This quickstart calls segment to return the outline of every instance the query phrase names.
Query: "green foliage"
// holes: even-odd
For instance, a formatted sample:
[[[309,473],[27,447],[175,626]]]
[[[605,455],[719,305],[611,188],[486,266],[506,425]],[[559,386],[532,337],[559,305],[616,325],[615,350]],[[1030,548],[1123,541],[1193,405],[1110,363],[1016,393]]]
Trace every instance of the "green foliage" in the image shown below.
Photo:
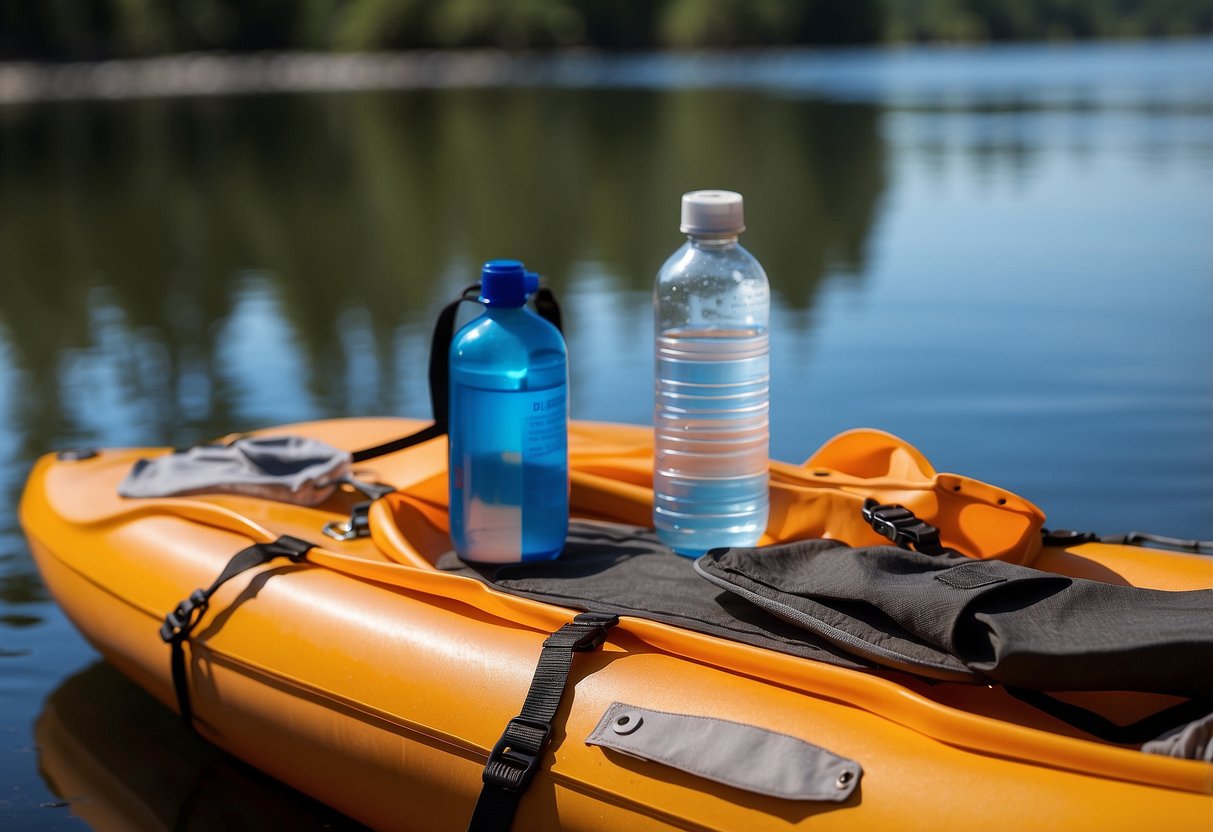
[[[659,24],[660,38],[665,44],[677,47],[730,46],[785,42],[800,29],[807,4],[774,0],[672,0],[665,7]]]
[[[868,43],[877,40],[881,34],[879,7],[876,3],[850,0],[816,0],[810,3],[799,0],[671,0],[664,7],[659,23],[660,41],[664,46],[689,48],[770,45]]]
[[[414,48],[551,48],[585,46],[607,49],[704,48],[921,41],[963,42],[1018,39],[1165,36],[1213,33],[1213,4],[1206,0],[89,0],[0,0],[0,57],[53,60],[143,56],[194,50],[368,50]]]
[[[195,50],[305,49],[350,51],[407,48],[545,48],[585,46],[613,49],[687,48],[875,41],[881,33],[879,0],[539,0],[209,0],[98,0],[88,4],[65,0],[48,0],[36,4],[23,0],[0,0],[0,58],[87,59],[152,55]]]
[[[1205,0],[882,0],[886,39],[894,41],[924,41],[969,42],[991,40],[1064,39],[1206,35],[1213,33],[1213,4]]]
[[[583,42],[586,28],[581,14],[570,0],[517,0],[511,3],[503,3],[498,0],[447,0],[434,5],[431,16],[435,43],[440,46],[497,46],[509,48],[542,47],[573,45]]]
[[[418,29],[425,24],[424,0],[362,0],[358,2],[331,2],[327,2],[328,41],[321,41],[320,46],[352,51],[382,49],[393,43],[407,43],[418,35]],[[321,15],[323,10],[317,9],[316,14]]]

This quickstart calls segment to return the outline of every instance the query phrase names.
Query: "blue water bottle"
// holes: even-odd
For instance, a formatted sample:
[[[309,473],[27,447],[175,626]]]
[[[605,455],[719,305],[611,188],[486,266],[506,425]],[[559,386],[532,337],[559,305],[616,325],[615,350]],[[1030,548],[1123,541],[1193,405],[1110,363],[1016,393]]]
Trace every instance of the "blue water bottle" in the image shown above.
[[[503,563],[557,558],[567,536],[569,508],[567,366],[566,346],[559,330],[525,306],[527,293],[535,288],[535,279],[518,260],[491,260],[483,266],[480,297],[485,312],[458,331],[450,347],[449,484],[451,537],[458,556],[472,562]]]

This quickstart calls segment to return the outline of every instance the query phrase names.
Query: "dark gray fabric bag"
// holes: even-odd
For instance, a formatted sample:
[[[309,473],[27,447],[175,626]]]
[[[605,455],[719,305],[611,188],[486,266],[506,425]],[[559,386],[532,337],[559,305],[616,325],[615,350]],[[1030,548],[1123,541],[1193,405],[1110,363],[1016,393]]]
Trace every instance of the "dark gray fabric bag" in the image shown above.
[[[647,618],[845,667],[894,669],[941,681],[1002,684],[1035,691],[1126,690],[1205,697],[1213,694],[1213,591],[1166,592],[1076,579],[999,561],[978,561],[958,555],[931,556],[891,546],[852,548],[836,541],[810,540],[762,548],[715,550],[694,562],[672,553],[658,541],[653,530],[606,523],[573,521],[564,553],[556,560],[487,567],[465,564],[451,552],[438,561],[438,568],[480,578],[509,593],[581,609]]]
[[[815,636],[881,665],[947,681],[989,681],[1036,690],[1127,690],[1203,697],[1213,695],[1213,590],[1159,591],[1066,577],[1000,561],[977,561],[958,555],[931,556],[890,546],[853,549],[833,541],[814,540],[757,549],[717,549],[696,561],[696,570],[715,585],[731,591]]]

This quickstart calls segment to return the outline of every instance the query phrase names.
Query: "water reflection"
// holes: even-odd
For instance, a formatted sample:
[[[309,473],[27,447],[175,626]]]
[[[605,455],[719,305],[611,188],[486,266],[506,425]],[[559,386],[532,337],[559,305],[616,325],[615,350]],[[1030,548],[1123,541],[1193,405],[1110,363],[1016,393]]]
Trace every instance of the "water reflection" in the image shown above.
[[[268,829],[317,830],[359,830],[362,826],[228,756],[185,729],[177,718],[108,664],[97,663],[63,681],[46,700],[34,728],[41,770],[59,802],[44,804],[44,825],[50,826],[52,814],[69,813],[99,832]]]
[[[37,573],[29,571],[17,571],[0,576],[0,599],[7,605],[29,605],[40,604],[50,599]],[[13,614],[0,616],[0,623],[10,618],[27,620],[33,616]]]
[[[13,649],[10,638],[13,634],[7,631],[32,627],[44,620],[42,615],[50,598],[41,580],[24,554],[11,551],[0,555],[0,657],[26,656],[29,651],[25,649]],[[0,543],[15,550],[19,545],[16,534],[0,532]]]
[[[526,259],[562,291],[590,264],[625,291],[647,292],[655,269],[675,244],[676,194],[710,182],[743,190],[752,201],[750,246],[760,251],[785,306],[806,307],[827,270],[861,274],[886,177],[878,109],[870,105],[764,98],[738,91],[652,92],[512,89],[46,105],[7,109],[0,130],[0,285],[13,369],[33,381],[32,407],[20,416],[26,455],[66,436],[109,444],[190,441],[237,427],[329,415],[386,411],[423,415],[425,396],[416,397],[429,345],[423,333],[435,308],[474,275],[478,260],[505,253]]]
[[[284,314],[279,284],[264,275],[245,275],[234,288],[232,312],[215,327],[215,355],[218,371],[216,398],[233,402],[236,410],[260,424],[271,423],[276,420],[301,421],[317,417],[319,411],[308,388],[309,370],[302,360],[301,335]]]

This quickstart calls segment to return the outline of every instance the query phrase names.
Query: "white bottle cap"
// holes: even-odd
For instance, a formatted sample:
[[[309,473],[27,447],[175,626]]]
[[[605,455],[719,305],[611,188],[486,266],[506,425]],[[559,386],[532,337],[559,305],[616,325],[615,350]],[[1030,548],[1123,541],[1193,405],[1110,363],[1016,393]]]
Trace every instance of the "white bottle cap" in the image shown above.
[[[712,190],[701,190],[687,193],[682,196],[680,230],[685,234],[697,236],[736,236],[745,230],[743,218],[743,199],[741,194],[732,191]]]

